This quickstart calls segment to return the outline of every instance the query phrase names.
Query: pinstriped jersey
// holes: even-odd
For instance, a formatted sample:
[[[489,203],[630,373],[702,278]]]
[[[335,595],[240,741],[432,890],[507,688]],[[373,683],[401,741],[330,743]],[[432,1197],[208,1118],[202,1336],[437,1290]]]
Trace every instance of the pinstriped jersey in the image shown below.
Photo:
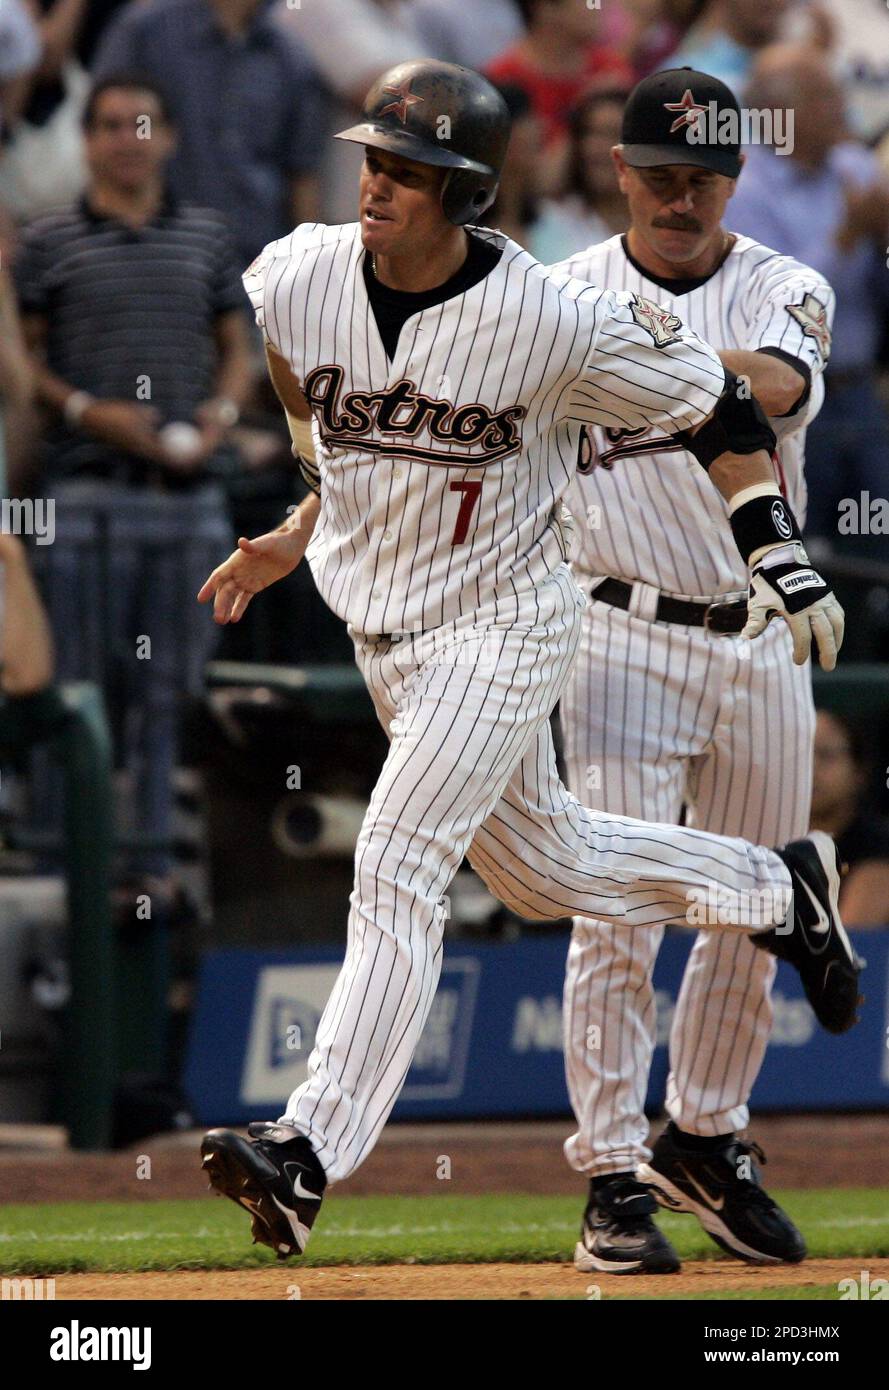
[[[530,590],[565,560],[567,546],[561,501],[575,471],[583,421],[618,430],[682,430],[709,415],[724,387],[724,372],[714,352],[675,316],[545,268],[505,235],[477,227],[472,231],[502,251],[497,265],[470,289],[407,319],[391,362],[384,351],[364,282],[360,225],[305,224],[265,249],[243,276],[260,327],[271,346],[288,361],[310,404],[321,480],[321,513],[307,553],[320,592],[332,609],[361,633],[389,633],[431,629],[495,601],[511,612],[522,592]]]
[[[693,455],[670,439],[660,427],[623,430],[596,423],[584,431],[578,470],[567,499],[576,523],[575,562],[586,573],[643,581],[672,595],[706,599],[747,592],[748,573],[728,525],[728,507]],[[806,427],[823,402],[822,374],[828,358],[835,300],[832,289],[818,272],[747,237],[738,236],[722,265],[703,283],[685,293],[672,295],[662,281],[650,281],[629,258],[620,235],[568,257],[553,269],[601,285],[658,300],[719,350],[778,349],[807,364],[813,380],[809,403],[789,419],[771,421],[779,438],[775,461],[779,482],[801,525],[805,515],[804,444]]]

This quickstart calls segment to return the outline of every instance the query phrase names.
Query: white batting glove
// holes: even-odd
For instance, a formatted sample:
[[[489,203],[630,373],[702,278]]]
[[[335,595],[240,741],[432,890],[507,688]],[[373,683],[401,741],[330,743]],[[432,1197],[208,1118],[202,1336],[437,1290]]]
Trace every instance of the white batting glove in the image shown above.
[[[820,666],[827,671],[834,669],[844,633],[844,611],[824,579],[810,564],[804,546],[798,541],[766,551],[752,566],[748,603],[748,621],[740,636],[751,639],[761,634],[773,617],[779,616],[788,624],[793,640],[793,659],[796,664],[803,665],[810,655],[813,637],[817,645]]]

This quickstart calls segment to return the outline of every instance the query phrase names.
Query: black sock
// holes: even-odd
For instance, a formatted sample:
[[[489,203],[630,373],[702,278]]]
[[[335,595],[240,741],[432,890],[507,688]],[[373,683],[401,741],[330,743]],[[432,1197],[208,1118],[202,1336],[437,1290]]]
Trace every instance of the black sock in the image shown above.
[[[710,1152],[722,1147],[734,1137],[733,1133],[715,1136],[699,1136],[682,1131],[674,1124],[673,1129],[673,1138],[680,1147],[693,1151],[704,1152]]]
[[[636,1176],[635,1171],[626,1171],[593,1176],[590,1181],[592,1191],[596,1192],[606,1185],[618,1179],[636,1181]]]

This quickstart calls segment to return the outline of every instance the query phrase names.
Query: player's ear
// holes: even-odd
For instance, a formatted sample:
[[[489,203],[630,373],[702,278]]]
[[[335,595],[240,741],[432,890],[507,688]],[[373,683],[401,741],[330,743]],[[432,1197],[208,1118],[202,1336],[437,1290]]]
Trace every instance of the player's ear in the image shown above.
[[[730,188],[727,196],[730,198],[734,193],[737,186],[737,181],[740,174],[730,180],[731,187]],[[747,157],[745,153],[740,153],[739,158],[742,170],[747,161]]]
[[[628,167],[623,157],[621,145],[615,145],[611,150],[611,157],[616,173],[618,183],[621,193],[627,193],[626,183]]]

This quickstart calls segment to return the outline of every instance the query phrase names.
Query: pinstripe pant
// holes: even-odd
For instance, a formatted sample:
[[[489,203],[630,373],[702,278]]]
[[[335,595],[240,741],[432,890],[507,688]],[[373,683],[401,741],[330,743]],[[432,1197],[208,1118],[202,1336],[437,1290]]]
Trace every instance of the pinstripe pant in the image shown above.
[[[497,895],[523,915],[552,920],[578,911],[617,924],[657,921],[685,913],[689,889],[717,880],[749,904],[753,893],[777,884],[789,893],[790,877],[780,860],[768,850],[690,830],[655,826],[589,811],[570,795],[558,777],[548,719],[568,676],[579,637],[583,599],[565,566],[534,590],[437,630],[395,640],[354,635],[357,658],[391,745],[359,836],[344,965],[321,1018],[305,1082],[293,1092],[282,1120],[310,1137],[331,1182],[345,1178],[369,1154],[401,1089],[439,980],[447,887],[465,855]]]
[[[809,668],[793,666],[787,629],[777,621],[753,643],[683,626],[652,622],[594,601],[585,614],[578,658],[560,706],[569,786],[604,811],[675,823],[685,801],[689,825],[776,845],[807,832],[809,818],[814,717]],[[571,1166],[589,1173],[631,1171],[650,1156],[643,1110],[657,1026],[652,973],[663,931],[578,919],[574,926],[565,980],[565,1067],[578,1130],[565,1145]],[[772,1020],[770,993],[776,962],[739,934],[699,932],[687,965],[671,1028],[667,1110],[682,1130],[707,1136],[743,1130],[749,1119],[747,1100],[764,1058]],[[597,1048],[588,1047],[589,1026],[596,1026]]]

